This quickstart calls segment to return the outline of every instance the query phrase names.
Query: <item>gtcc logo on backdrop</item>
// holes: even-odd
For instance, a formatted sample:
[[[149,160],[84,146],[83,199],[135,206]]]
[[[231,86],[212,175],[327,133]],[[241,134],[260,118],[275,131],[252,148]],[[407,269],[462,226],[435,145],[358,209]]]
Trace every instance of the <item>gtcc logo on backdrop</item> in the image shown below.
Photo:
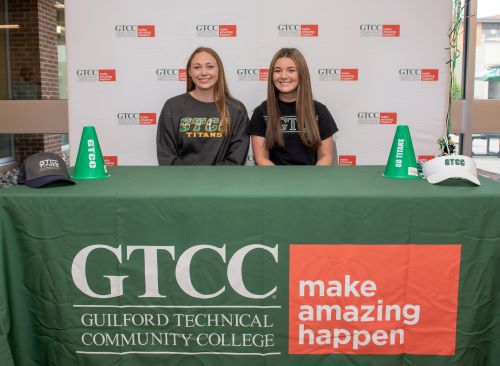
[[[118,166],[118,156],[116,155],[105,155],[107,156],[103,156],[105,166]]]
[[[398,70],[399,78],[402,81],[439,81],[439,69],[425,69],[407,68],[403,68]]]
[[[231,288],[242,297],[250,299],[265,299],[276,293],[278,287],[271,285],[257,293],[253,290],[249,290],[245,285],[243,266],[246,256],[254,252],[271,256],[278,264],[278,245],[271,247],[260,244],[252,244],[244,246],[236,251],[229,259],[227,255],[226,244],[221,247],[203,244],[190,247],[179,256],[176,263],[159,261],[159,253],[167,254],[172,260],[176,260],[176,246],[150,246],[146,245],[124,246],[114,247],[102,244],[94,244],[86,247],[79,251],[73,259],[71,271],[73,281],[75,285],[81,292],[90,297],[104,299],[120,297],[124,295],[125,291],[124,281],[129,275],[104,275],[99,285],[90,283],[87,274],[87,266],[89,262],[95,259],[97,255],[105,255],[110,257],[110,271],[117,270],[122,274],[126,273],[127,266],[119,266],[125,261],[129,261],[135,252],[141,252],[144,259],[144,272],[141,276],[141,280],[144,280],[144,294],[137,297],[146,298],[166,298],[167,294],[160,294],[159,283],[159,267],[170,266],[174,270],[172,274],[178,286],[185,294],[198,299],[212,299],[218,297],[226,291],[226,286],[221,283],[217,291],[210,293],[194,286],[191,277],[191,263],[194,257],[203,256],[209,254],[212,267],[214,252],[220,260],[217,265],[226,267],[226,278]],[[103,281],[107,289],[105,293],[96,293],[93,288],[103,288]],[[130,276],[138,275],[135,268]],[[214,271],[211,267],[206,271]],[[197,267],[196,271],[204,270]]]
[[[128,37],[149,38],[155,38],[155,25],[116,25],[114,28],[116,37]]]
[[[159,68],[155,70],[155,72],[156,80],[161,81],[186,81],[187,79],[187,70],[182,68]]]
[[[235,24],[213,25],[215,24],[200,24],[195,26],[197,37],[220,37],[224,38],[229,37],[237,37],[237,25]]]
[[[359,69],[355,68],[321,68],[317,70],[317,72],[319,81],[357,81],[359,74]]]
[[[119,125],[156,125],[156,113],[134,112],[121,112],[116,114],[117,120]]]
[[[339,166],[356,166],[357,162],[357,156],[355,155],[339,155],[338,160]]]
[[[397,124],[397,112],[360,112],[357,114],[358,122],[361,124]]]
[[[107,82],[116,81],[116,69],[77,69],[76,72],[77,80],[83,82]]]
[[[236,70],[237,78],[240,81],[268,81],[269,69],[265,68],[239,68]]]
[[[278,35],[282,37],[318,37],[319,33],[319,28],[318,24],[279,24],[277,27],[278,31]]]
[[[361,24],[360,27],[360,36],[363,37],[400,37],[400,25],[396,25],[392,24],[393,25],[371,24]]]

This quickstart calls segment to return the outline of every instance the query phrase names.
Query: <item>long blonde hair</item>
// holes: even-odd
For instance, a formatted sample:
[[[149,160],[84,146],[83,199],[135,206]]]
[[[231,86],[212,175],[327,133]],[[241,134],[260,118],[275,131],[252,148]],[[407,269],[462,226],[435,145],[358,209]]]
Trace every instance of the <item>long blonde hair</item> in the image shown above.
[[[321,145],[321,141],[315,108],[313,98],[309,70],[305,59],[300,51],[295,48],[282,48],[274,55],[269,68],[269,73],[267,93],[267,116],[266,141],[266,147],[270,149],[276,145],[284,147],[284,138],[281,126],[279,106],[278,104],[279,96],[279,90],[275,87],[272,76],[274,72],[274,68],[277,60],[284,57],[292,59],[296,66],[298,74],[298,84],[296,106],[296,116],[302,142],[308,147],[316,149]]]
[[[186,65],[187,72],[187,76],[186,91],[189,92],[195,89],[196,86],[189,72],[193,58],[199,53],[204,52],[208,53],[215,58],[218,68],[218,79],[214,87],[214,98],[220,117],[220,122],[224,127],[224,133],[228,134],[230,130],[230,117],[226,102],[226,98],[230,98],[233,99],[229,91],[226,80],[223,65],[221,59],[217,53],[212,48],[206,47],[199,47],[193,51]]]

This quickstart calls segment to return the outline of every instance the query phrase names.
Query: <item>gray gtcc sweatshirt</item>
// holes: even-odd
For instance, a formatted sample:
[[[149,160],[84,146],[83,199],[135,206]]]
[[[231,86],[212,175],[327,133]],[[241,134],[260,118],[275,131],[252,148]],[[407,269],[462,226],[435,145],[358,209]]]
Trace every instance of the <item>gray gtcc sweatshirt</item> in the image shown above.
[[[220,115],[214,102],[208,103],[197,100],[188,93],[173,97],[167,100],[161,112],[158,124],[157,135],[157,157],[160,165],[243,165],[247,155],[249,144],[249,137],[245,131],[249,121],[246,109],[242,103],[233,99],[225,98],[230,117],[230,130],[228,135],[224,135],[224,129],[220,122]]]

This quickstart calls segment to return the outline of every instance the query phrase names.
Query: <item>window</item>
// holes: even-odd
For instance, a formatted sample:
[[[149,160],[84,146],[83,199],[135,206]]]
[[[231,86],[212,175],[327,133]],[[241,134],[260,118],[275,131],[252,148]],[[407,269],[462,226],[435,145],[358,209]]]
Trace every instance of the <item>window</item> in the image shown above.
[[[19,147],[26,146],[26,150],[18,147],[16,159],[21,160],[26,156],[41,149],[62,154],[67,148],[67,135],[53,135],[52,131],[67,132],[67,121],[65,116],[57,118],[57,130],[52,127],[49,134],[44,126],[38,126],[31,115],[44,115],[49,118],[53,115],[61,116],[54,110],[60,111],[66,106],[64,101],[53,103],[57,99],[67,99],[67,87],[65,33],[64,0],[39,1],[0,0],[0,100],[23,100],[23,102],[2,102],[0,133],[5,133],[0,140],[0,164],[13,160],[15,153],[14,140]],[[35,146],[30,144],[30,134],[25,134],[25,130],[33,130],[42,144]],[[52,143],[54,139],[58,141],[63,140],[64,146]],[[22,112],[34,110],[38,113],[33,114]],[[21,133],[14,135],[9,133]]]
[[[498,112],[500,108],[500,0],[461,0],[462,5],[466,5],[463,23],[460,27],[460,34],[458,38],[458,46],[462,51],[457,63],[454,78],[457,84],[453,91],[452,114],[452,132],[460,147],[459,153],[474,157],[478,168],[500,175],[500,156],[498,150],[500,131],[500,117]],[[453,5],[460,0],[452,0]]]
[[[13,136],[9,134],[0,134],[0,165],[14,161],[14,151]]]
[[[474,97],[477,99],[500,99],[500,2],[497,0],[478,0],[477,7],[477,33],[476,38],[475,89]]]
[[[0,0],[0,99],[32,100],[45,99],[67,99],[66,49],[64,0],[55,0],[51,2]],[[59,79],[58,85],[53,83],[54,77]],[[58,75],[53,75],[57,67]],[[40,42],[41,36],[44,42]]]
[[[477,157],[480,156],[493,156],[500,157],[500,134],[473,134],[472,139],[473,137],[473,144],[472,149],[473,155]]]
[[[493,22],[486,22],[482,23],[482,27],[481,40],[483,42],[491,42],[493,43],[500,42],[500,17],[497,19],[493,18]]]

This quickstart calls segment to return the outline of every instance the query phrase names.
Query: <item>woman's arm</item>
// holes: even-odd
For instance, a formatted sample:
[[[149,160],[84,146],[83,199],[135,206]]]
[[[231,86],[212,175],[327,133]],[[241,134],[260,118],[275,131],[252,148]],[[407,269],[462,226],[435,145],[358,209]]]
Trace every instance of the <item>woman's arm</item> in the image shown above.
[[[317,160],[316,165],[321,166],[332,166],[333,164],[333,155],[334,145],[333,136],[331,136],[321,141],[321,144],[317,151]]]
[[[181,165],[183,160],[178,157],[178,147],[176,141],[176,129],[174,125],[171,108],[172,108],[171,104],[168,100],[162,109],[158,123],[156,141],[158,165]]]
[[[242,103],[238,102],[238,106],[239,110],[234,115],[234,120],[231,121],[232,124],[229,144],[222,165],[244,165],[247,157],[249,145],[249,136],[246,131],[249,121],[248,115],[246,109]]]
[[[254,135],[252,135],[251,138],[253,152],[255,161],[257,165],[262,166],[271,166],[275,165],[269,158],[269,151],[265,144],[265,137]]]

